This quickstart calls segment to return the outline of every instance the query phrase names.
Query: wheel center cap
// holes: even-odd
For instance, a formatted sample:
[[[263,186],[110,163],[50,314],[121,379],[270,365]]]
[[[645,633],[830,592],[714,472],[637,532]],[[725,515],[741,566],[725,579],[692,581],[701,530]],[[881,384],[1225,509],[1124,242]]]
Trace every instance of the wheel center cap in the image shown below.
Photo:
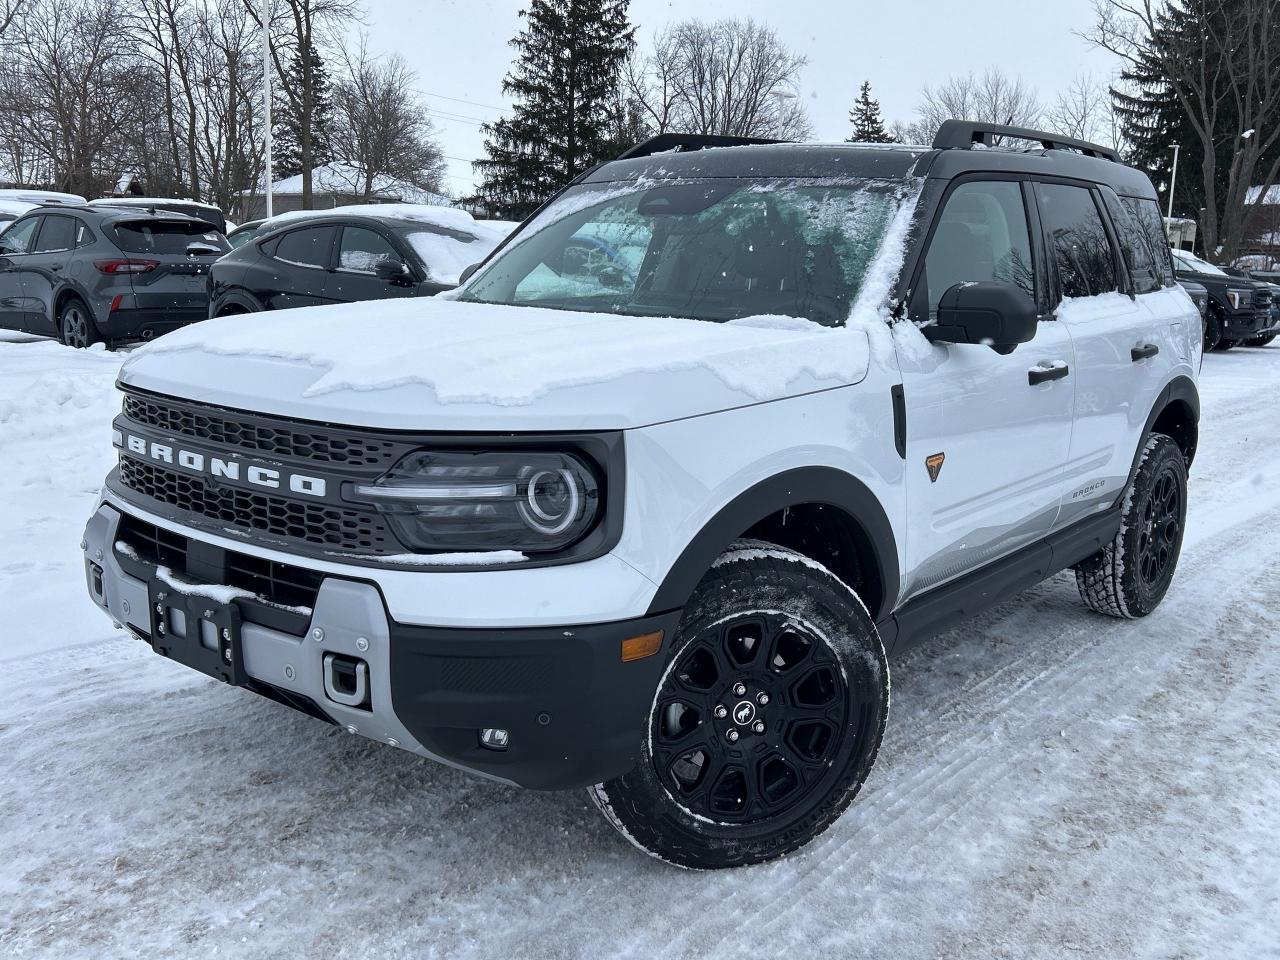
[[[748,700],[742,700],[735,705],[732,710],[732,716],[735,723],[740,726],[745,726],[750,724],[756,719],[756,707],[754,703]]]

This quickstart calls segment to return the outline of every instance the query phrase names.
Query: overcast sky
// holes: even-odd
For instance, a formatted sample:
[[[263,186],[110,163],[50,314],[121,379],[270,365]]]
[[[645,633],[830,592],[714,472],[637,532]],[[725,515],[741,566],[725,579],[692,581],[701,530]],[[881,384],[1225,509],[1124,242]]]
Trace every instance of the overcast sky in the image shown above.
[[[1021,76],[1048,101],[1079,72],[1107,79],[1118,69],[1114,58],[1075,36],[1092,22],[1091,0],[914,0],[701,0],[692,4],[663,0],[631,0],[630,11],[642,50],[663,24],[688,17],[749,16],[775,27],[786,44],[809,59],[802,76],[802,93],[818,140],[843,140],[849,133],[847,113],[863,79],[869,79],[887,120],[912,118],[921,87],[958,73],[979,72],[996,63],[1009,75]],[[473,185],[470,162],[483,154],[479,122],[501,117],[505,101],[500,82],[510,66],[513,52],[507,42],[520,30],[522,0],[368,0],[367,28],[371,52],[400,52],[414,68],[448,160],[449,188],[464,193]]]

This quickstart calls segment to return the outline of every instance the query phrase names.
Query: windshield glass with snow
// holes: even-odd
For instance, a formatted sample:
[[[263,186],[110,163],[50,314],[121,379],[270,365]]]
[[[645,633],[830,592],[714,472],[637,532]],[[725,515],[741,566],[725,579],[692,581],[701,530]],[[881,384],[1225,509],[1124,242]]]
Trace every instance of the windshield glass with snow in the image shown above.
[[[760,315],[786,315],[834,327],[846,321],[895,212],[913,189],[901,181],[719,180],[671,182],[655,186],[596,184],[572,188],[466,287],[460,300],[645,316],[670,316],[722,321]]]
[[[1174,249],[1172,253],[1174,257],[1184,269],[1205,274],[1224,277],[1229,275],[1216,266],[1186,251]]]

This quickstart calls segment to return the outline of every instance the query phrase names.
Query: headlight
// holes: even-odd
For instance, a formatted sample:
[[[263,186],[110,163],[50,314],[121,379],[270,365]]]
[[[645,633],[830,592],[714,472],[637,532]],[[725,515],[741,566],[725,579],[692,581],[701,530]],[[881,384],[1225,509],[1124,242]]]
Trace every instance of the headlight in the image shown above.
[[[1252,291],[1232,290],[1228,290],[1226,295],[1228,302],[1233,310],[1239,310],[1243,306],[1247,306],[1251,301],[1253,296]]]
[[[564,549],[582,538],[593,528],[600,512],[600,484],[592,468],[574,454],[551,452],[419,452],[409,455],[377,482],[348,484],[348,497],[373,503],[385,515],[395,535],[412,551],[461,551],[516,550],[527,553],[545,553]]]

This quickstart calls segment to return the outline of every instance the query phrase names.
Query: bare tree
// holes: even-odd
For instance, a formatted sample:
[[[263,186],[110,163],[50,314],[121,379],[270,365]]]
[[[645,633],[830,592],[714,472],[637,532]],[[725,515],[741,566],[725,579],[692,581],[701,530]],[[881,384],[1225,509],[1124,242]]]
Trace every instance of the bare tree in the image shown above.
[[[656,35],[650,54],[634,60],[626,75],[630,91],[643,106],[647,121],[658,132],[676,131],[688,133],[767,137],[792,140],[806,139],[812,132],[803,106],[798,97],[800,73],[808,60],[790,51],[771,28],[747,19],[725,19],[710,23],[694,19],[680,22]]]
[[[0,40],[2,40],[8,28],[15,18],[23,4],[24,0],[0,0]]]
[[[1064,90],[1060,91],[1052,103],[1044,111],[1044,123],[1053,131],[1067,136],[1112,146],[1119,146],[1120,133],[1109,88],[1086,74],[1078,74]]]
[[[359,0],[277,0],[270,27],[271,39],[269,48],[279,87],[298,124],[298,141],[303,189],[302,203],[304,210],[312,207],[313,140],[315,115],[314,90],[314,62],[310,54],[326,39],[359,15]],[[258,18],[258,0],[244,0],[251,17]],[[299,72],[298,83],[289,82],[290,63],[296,64]]]
[[[926,86],[922,92],[922,103],[917,109],[917,119],[909,124],[896,123],[892,125],[893,134],[902,142],[927,144],[931,142],[944,121],[953,118],[1005,125],[1034,127],[1040,123],[1043,109],[1034,90],[1024,84],[1021,78],[1010,78],[994,66],[979,77],[972,74],[951,77],[937,87]]]
[[[355,182],[350,185],[352,191],[367,200],[375,195],[377,184],[384,177],[391,177],[433,192],[439,192],[444,171],[444,159],[434,140],[434,132],[423,105],[413,91],[414,73],[400,56],[372,59],[362,43],[357,52],[346,59],[346,73],[337,84],[335,93],[336,127],[333,144],[335,156],[352,171]]]
[[[1087,39],[1125,59],[1134,69],[1153,64],[1172,89],[1199,139],[1203,155],[1201,170],[1205,201],[1201,226],[1205,251],[1228,262],[1234,259],[1244,238],[1249,186],[1261,183],[1258,204],[1280,175],[1280,154],[1273,150],[1280,141],[1280,10],[1274,0],[1183,0],[1176,10],[1154,0],[1095,0],[1096,21]],[[1224,140],[1231,143],[1225,190],[1221,190],[1220,150]],[[1264,155],[1277,157],[1271,163],[1261,164]]]

